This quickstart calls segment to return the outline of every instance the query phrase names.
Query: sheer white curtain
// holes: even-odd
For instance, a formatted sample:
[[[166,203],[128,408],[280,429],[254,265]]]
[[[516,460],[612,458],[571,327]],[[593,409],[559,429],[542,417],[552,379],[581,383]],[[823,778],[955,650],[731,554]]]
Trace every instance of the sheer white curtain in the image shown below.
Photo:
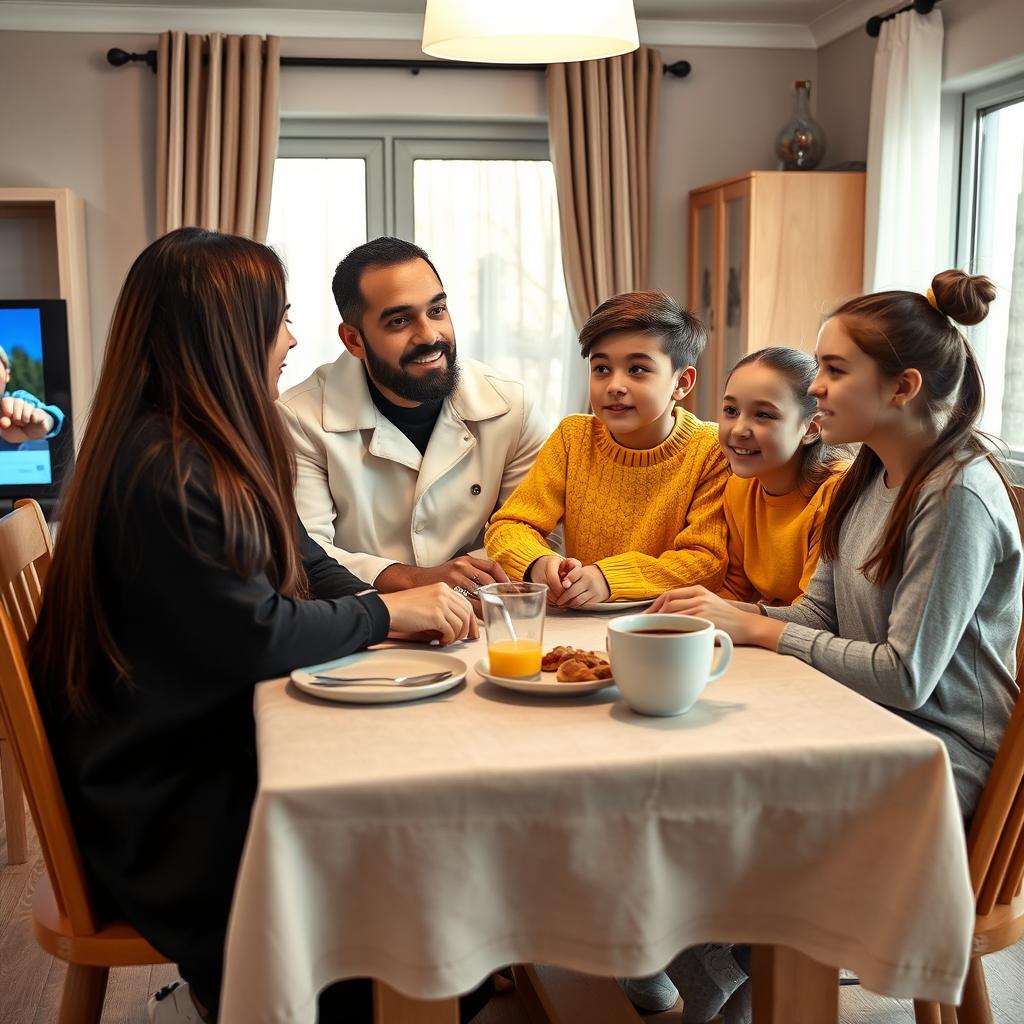
[[[941,13],[936,9],[926,16],[909,10],[882,24],[875,56],[868,139],[864,288],[869,291],[897,288],[925,291],[938,268],[936,238],[937,193],[940,146],[940,104],[943,32]]]
[[[461,356],[475,358],[520,381],[552,428],[564,414],[585,408],[585,364],[580,357],[563,275],[557,202],[551,162],[539,160],[483,160],[417,159],[414,164],[414,238],[429,254],[443,279]]]
[[[280,382],[281,392],[305,380],[318,366],[336,360],[343,350],[337,331],[340,318],[330,288],[336,264],[353,248],[367,241],[365,160],[347,158],[277,158],[275,166],[267,242],[282,257],[288,276],[291,329],[299,344],[290,352]]]

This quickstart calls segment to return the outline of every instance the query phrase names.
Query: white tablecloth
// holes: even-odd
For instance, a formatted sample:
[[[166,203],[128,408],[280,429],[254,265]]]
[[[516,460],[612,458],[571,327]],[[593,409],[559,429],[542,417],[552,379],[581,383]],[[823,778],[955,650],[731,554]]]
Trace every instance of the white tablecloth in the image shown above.
[[[541,699],[510,693],[470,672],[465,686],[426,701],[382,706],[349,706],[316,701],[281,679],[258,687],[256,698],[260,783],[231,915],[222,1003],[222,1024],[314,1021],[317,990],[341,977],[374,976],[413,997],[445,997],[471,988],[499,965],[543,961],[602,975],[642,975],[660,969],[685,945],[712,940],[788,945],[825,963],[852,968],[867,987],[887,995],[957,1002],[968,963],[973,917],[964,838],[945,749],[940,742],[794,659],[754,649],[737,649],[731,669],[686,716],[666,720],[630,713],[614,688],[583,698]],[[603,648],[606,617],[551,615],[544,642]],[[479,641],[450,649],[470,666],[485,653]]]

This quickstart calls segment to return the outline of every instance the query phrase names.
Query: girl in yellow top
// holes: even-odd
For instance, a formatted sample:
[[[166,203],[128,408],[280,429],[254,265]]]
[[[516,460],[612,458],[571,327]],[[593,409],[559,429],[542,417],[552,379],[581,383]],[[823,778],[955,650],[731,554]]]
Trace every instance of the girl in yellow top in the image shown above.
[[[549,599],[561,606],[579,608],[607,600],[652,598],[673,586],[704,585],[717,591],[722,584],[726,559],[725,524],[721,506],[727,470],[713,424],[703,422],[676,405],[692,388],[697,375],[694,365],[706,342],[702,323],[663,293],[648,291],[618,295],[599,306],[580,332],[581,355],[589,359],[591,416],[575,415],[565,418],[545,444],[529,474],[491,520],[484,538],[488,554],[514,579],[548,583]],[[567,559],[554,551],[546,540],[561,522]]]
[[[800,599],[817,565],[825,513],[851,454],[845,446],[829,446],[822,440],[815,399],[807,393],[818,371],[814,357],[793,348],[772,347],[751,353],[738,362],[727,379],[718,433],[720,444],[733,472],[725,487],[724,509],[728,532],[728,566],[720,597],[740,602],[791,605]],[[750,964],[734,962],[732,946],[707,945],[688,948],[663,972],[647,978],[628,979],[624,989],[635,1004],[651,1012],[671,1008],[682,989],[684,997],[684,1022],[709,1021],[738,989],[737,998],[725,1008],[725,1021],[749,1020],[749,986],[741,990]],[[650,612],[674,610],[672,602],[685,593],[692,599],[696,589],[667,591],[651,607]],[[739,961],[747,954],[740,948]]]
[[[724,509],[728,531],[728,567],[720,596],[730,600],[773,605],[791,605],[800,599],[817,565],[822,527],[829,502],[851,455],[847,448],[823,443],[814,398],[807,393],[817,369],[813,356],[793,348],[771,347],[750,354],[738,362],[727,379],[719,428],[719,442],[733,472],[725,489]],[[675,596],[668,592],[652,611],[668,603]]]

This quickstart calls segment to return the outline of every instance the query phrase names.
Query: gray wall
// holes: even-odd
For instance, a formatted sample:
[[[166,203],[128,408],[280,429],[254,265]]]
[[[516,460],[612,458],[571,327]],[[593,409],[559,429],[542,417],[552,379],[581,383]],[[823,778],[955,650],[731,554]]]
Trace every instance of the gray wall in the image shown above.
[[[98,366],[113,302],[130,261],[152,239],[154,230],[153,175],[155,80],[146,67],[111,69],[104,60],[105,49],[115,43],[129,50],[153,48],[154,37],[77,33],[0,32],[0,186],[69,186],[84,198],[86,207],[94,360]],[[687,58],[695,68],[688,80],[664,82],[654,221],[652,283],[685,299],[688,190],[748,170],[774,167],[773,143],[776,132],[791,114],[793,80],[811,78],[816,112],[830,139],[826,164],[865,158],[873,43],[860,28],[820,50],[663,47],[665,62]],[[522,73],[424,73],[417,77],[394,71],[286,70],[282,77],[282,114],[345,114],[367,116],[545,118],[545,98],[541,77]],[[947,83],[1008,71],[1024,55],[1024,4],[1018,0],[945,0]],[[286,39],[284,53],[400,57],[419,55],[415,42]]]
[[[869,37],[862,28],[846,35],[823,47],[818,52],[819,68],[818,117],[826,131],[827,147],[825,167],[851,161],[866,161],[868,126],[875,40]]]
[[[103,57],[110,44],[139,51],[154,47],[154,37],[75,33],[0,32],[0,118],[4,139],[0,151],[0,186],[68,186],[84,198],[86,207],[94,360],[98,366],[117,289],[132,259],[154,236],[153,176],[155,80],[146,67],[110,68]],[[653,283],[685,299],[687,194],[691,188],[751,169],[772,167],[774,134],[790,116],[792,80],[815,77],[818,59],[812,50],[664,48],[666,62],[685,57],[695,65],[690,79],[664,82],[652,266]],[[333,114],[371,116],[546,118],[543,82],[540,75],[465,72],[412,75],[386,70],[350,71],[287,69],[282,73],[281,114]],[[285,39],[284,54],[406,57],[419,55],[418,45],[408,42]]]
[[[133,67],[117,71],[106,64],[104,54],[113,41],[104,35],[0,32],[0,187],[69,187],[86,201],[86,231],[94,366],[99,365],[113,303],[129,263],[153,237],[155,216],[151,186],[154,160],[155,78],[146,67]],[[118,36],[116,44],[138,51],[154,45],[151,37]]]

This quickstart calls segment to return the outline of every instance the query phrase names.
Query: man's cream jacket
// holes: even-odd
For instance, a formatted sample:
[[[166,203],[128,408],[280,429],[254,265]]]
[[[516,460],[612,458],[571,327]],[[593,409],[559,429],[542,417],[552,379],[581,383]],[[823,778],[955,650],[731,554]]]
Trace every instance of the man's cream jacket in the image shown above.
[[[371,401],[362,363],[347,352],[284,394],[278,403],[291,434],[297,461],[296,501],[298,513],[311,537],[329,554],[361,579],[371,582],[388,566],[397,562],[423,567],[433,566],[482,546],[483,529],[491,513],[506,500],[532,465],[547,435],[541,417],[526,398],[524,385],[474,360],[460,360],[460,382],[454,394],[445,400],[424,455]]]

